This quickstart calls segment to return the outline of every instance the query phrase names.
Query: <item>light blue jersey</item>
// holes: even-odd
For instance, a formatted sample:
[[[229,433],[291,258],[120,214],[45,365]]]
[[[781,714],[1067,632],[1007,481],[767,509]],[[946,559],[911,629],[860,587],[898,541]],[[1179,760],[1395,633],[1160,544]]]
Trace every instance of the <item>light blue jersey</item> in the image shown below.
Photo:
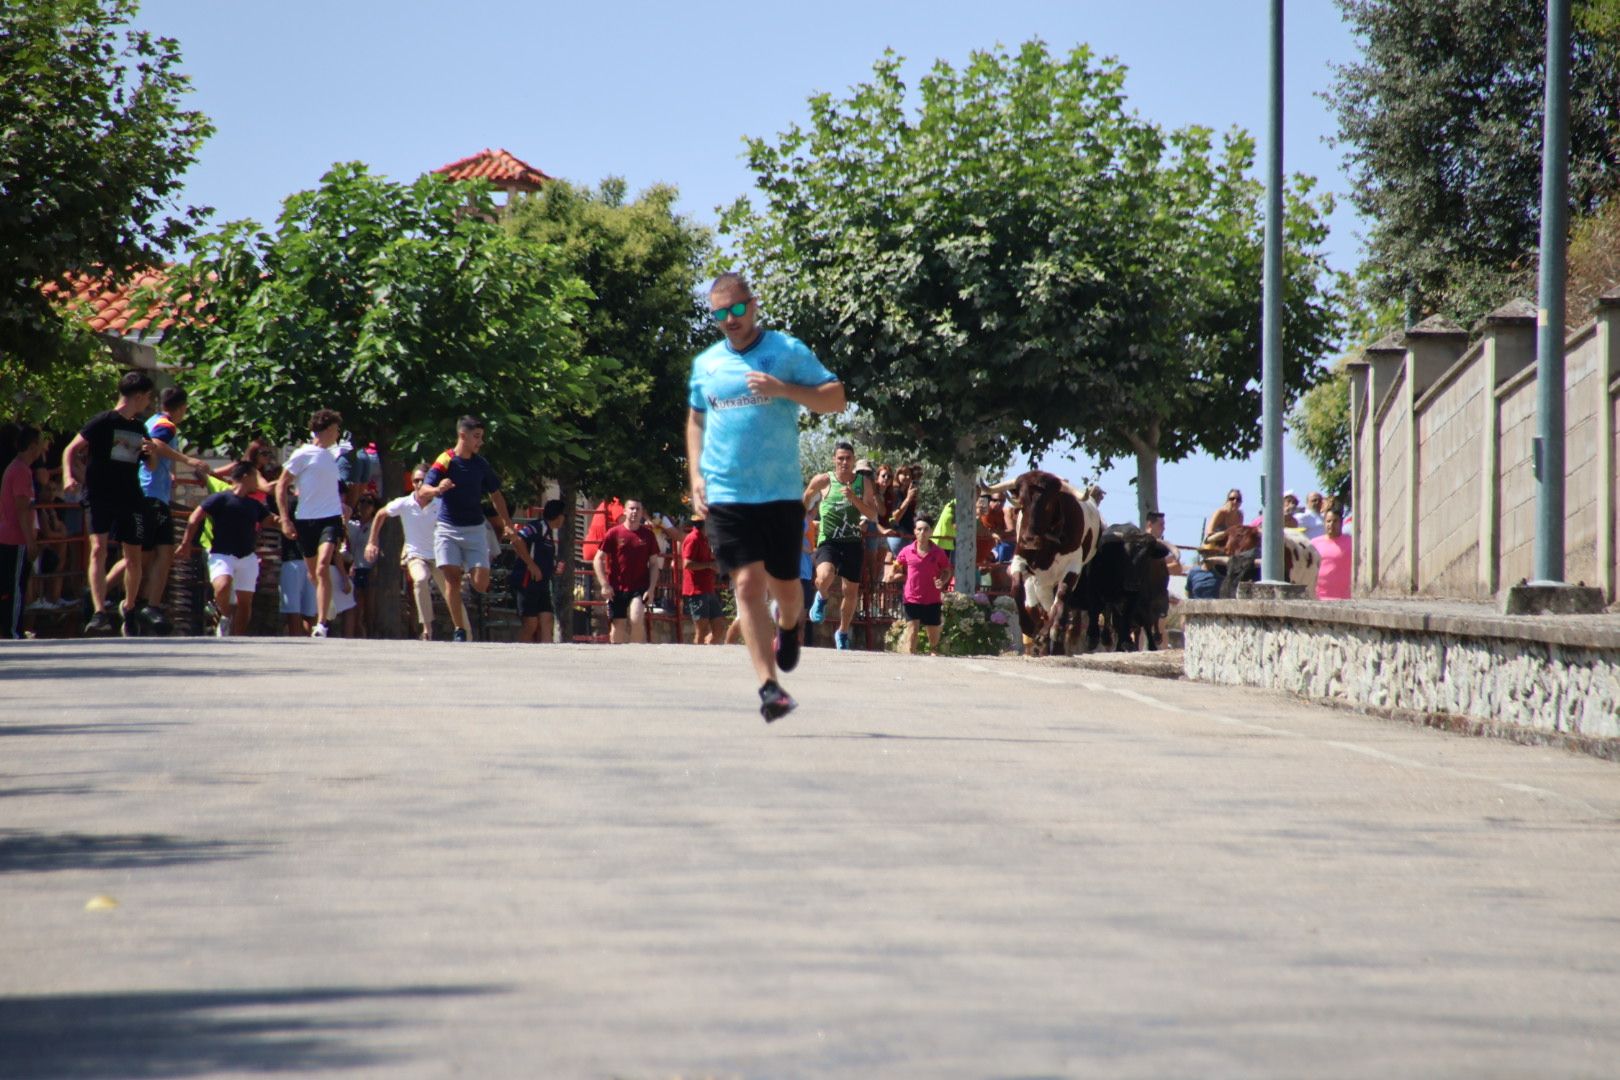
[[[704,415],[705,433],[700,466],[710,504],[752,504],[801,499],[804,487],[798,452],[798,418],[801,405],[786,398],[757,396],[749,392],[745,378],[750,371],[761,371],[787,383],[815,387],[838,380],[801,341],[780,332],[764,331],[751,347],[739,354],[723,338],[695,358],[689,385],[690,408]]]
[[[139,476],[143,491],[147,497],[167,503],[172,499],[172,464],[169,459],[159,458],[154,454],[143,459],[139,469]],[[146,424],[148,437],[155,441],[160,441],[172,448],[176,440],[178,432],[177,426],[166,413],[158,413],[149,419]]]

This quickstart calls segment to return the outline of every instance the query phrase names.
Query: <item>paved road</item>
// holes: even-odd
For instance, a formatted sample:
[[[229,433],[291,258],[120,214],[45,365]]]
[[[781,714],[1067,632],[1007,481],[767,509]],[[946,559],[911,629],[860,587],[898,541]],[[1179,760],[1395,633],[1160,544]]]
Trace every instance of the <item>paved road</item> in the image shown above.
[[[109,641],[0,648],[0,1076],[62,1077],[248,1075],[655,1077],[1615,1076],[1620,1070],[1620,779],[1616,765],[1557,751],[1447,735],[1248,692],[1013,661],[967,662],[812,652],[791,684],[803,707],[770,729],[758,720],[739,649],[470,646],[346,641]]]

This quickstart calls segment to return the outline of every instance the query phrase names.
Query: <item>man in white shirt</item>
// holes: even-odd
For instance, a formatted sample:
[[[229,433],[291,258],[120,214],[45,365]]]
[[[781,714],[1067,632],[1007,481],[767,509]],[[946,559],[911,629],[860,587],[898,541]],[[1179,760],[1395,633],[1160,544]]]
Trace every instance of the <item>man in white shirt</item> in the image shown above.
[[[299,498],[294,516],[282,516],[283,533],[298,542],[311,580],[315,583],[318,618],[311,637],[328,637],[328,613],[332,608],[334,582],[330,571],[335,563],[336,554],[345,537],[345,511],[340,492],[340,475],[335,446],[341,434],[342,415],[331,409],[319,409],[310,418],[311,441],[298,448],[286,461],[276,487],[277,506],[288,506],[290,489],[296,481]]]
[[[404,531],[404,546],[402,560],[412,583],[422,640],[432,641],[433,610],[430,580],[438,585],[441,595],[447,595],[447,584],[443,573],[436,565],[433,554],[435,528],[440,502],[425,486],[427,463],[420,463],[412,471],[413,493],[394,499],[381,508],[374,517],[366,550],[366,558],[374,564],[379,557],[379,544],[382,526],[389,517],[399,517]]]
[[[1325,530],[1323,506],[1324,500],[1322,493],[1313,491],[1307,497],[1306,510],[1295,515],[1300,526],[1305,530],[1306,538],[1312,540],[1324,534]]]

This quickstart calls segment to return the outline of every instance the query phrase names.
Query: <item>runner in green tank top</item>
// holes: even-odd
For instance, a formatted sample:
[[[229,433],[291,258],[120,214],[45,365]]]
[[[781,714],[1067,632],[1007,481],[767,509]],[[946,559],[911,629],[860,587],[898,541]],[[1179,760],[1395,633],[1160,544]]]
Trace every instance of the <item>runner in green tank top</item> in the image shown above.
[[[806,509],[821,500],[820,525],[815,561],[815,584],[819,595],[810,617],[817,619],[816,611],[841,594],[838,629],[834,636],[838,649],[851,648],[851,629],[858,605],[864,555],[861,521],[863,517],[877,521],[881,513],[873,494],[869,464],[858,474],[854,448],[849,442],[839,442],[835,448],[833,472],[819,474],[811,480],[804,493]]]

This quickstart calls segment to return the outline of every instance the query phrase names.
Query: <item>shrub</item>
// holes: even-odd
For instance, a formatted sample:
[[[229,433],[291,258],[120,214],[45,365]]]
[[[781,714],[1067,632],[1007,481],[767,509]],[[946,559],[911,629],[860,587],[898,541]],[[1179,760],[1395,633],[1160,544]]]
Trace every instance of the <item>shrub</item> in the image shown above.
[[[958,593],[946,593],[943,598],[940,654],[950,656],[996,655],[1008,648],[1007,611],[999,605],[993,607],[987,594],[980,593],[970,596]],[[900,650],[906,626],[902,617],[891,626],[885,637],[885,650],[896,652]],[[926,632],[919,628],[917,646],[918,654],[930,653]]]

